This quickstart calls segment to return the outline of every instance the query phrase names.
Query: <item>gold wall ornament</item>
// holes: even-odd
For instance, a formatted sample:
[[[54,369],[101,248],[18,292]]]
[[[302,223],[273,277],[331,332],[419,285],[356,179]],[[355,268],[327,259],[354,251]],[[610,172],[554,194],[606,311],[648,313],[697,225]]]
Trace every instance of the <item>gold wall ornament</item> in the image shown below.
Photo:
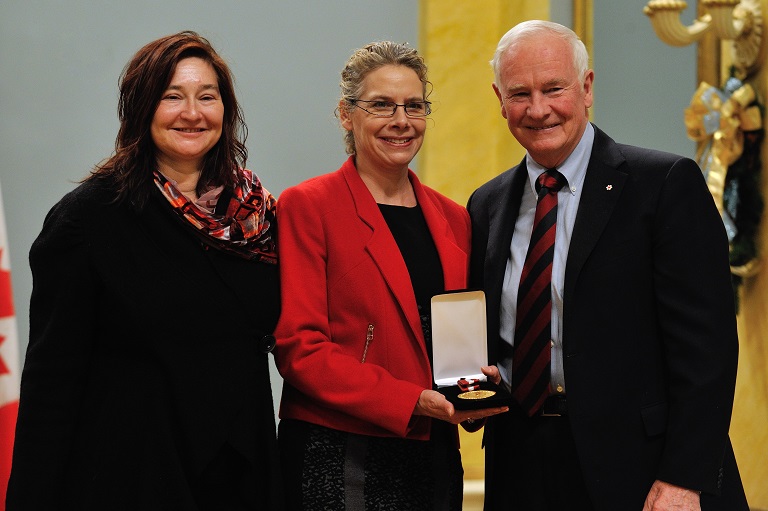
[[[731,273],[739,277],[744,278],[753,277],[760,271],[761,267],[761,261],[756,258],[750,260],[745,264],[738,266],[730,265]]]
[[[656,34],[665,43],[674,46],[686,46],[701,39],[707,33],[712,31],[718,38],[731,41],[732,48],[733,64],[736,70],[734,74],[742,80],[749,75],[760,62],[760,54],[763,20],[760,0],[702,0],[701,4],[707,12],[688,26],[682,24],[680,14],[687,6],[687,2],[680,0],[650,0],[643,11],[649,18]]]
[[[701,147],[697,157],[700,165],[706,176],[708,185],[718,208],[722,213],[723,205],[723,189],[728,168],[742,155],[744,144],[744,131],[754,131],[762,128],[761,113],[759,107],[753,104],[756,98],[754,90],[749,84],[744,84],[732,91],[722,91],[705,82],[701,82],[685,112],[684,118],[688,137],[697,142],[708,142]]]

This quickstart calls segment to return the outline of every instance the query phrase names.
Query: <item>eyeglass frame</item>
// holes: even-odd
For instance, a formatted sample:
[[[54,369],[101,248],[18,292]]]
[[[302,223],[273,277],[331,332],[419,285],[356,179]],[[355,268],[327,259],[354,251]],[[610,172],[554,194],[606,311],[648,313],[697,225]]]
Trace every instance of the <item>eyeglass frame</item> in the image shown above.
[[[412,118],[425,118],[431,114],[431,102],[427,100],[415,101],[411,101],[410,103],[423,103],[426,108],[426,113],[423,115],[413,115],[409,113],[407,107],[408,103],[398,104],[396,102],[384,100],[365,100],[357,98],[351,98],[346,100],[354,106],[376,117],[386,118],[390,118],[395,116],[398,107],[402,107],[406,116]],[[357,104],[358,102],[369,103],[374,103],[381,102],[393,105],[393,110],[389,115],[372,112]]]

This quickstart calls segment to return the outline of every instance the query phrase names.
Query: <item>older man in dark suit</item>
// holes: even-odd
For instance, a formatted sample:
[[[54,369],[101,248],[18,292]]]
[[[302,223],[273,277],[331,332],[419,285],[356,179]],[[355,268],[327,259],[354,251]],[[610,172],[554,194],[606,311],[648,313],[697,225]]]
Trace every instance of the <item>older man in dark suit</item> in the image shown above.
[[[508,413],[489,419],[486,428],[486,511],[501,509],[542,510],[747,510],[746,500],[728,436],[736,373],[738,342],[728,260],[728,245],[721,220],[696,162],[676,155],[619,144],[588,122],[588,108],[593,104],[593,74],[584,45],[571,30],[551,22],[529,21],[512,28],[501,40],[492,63],[496,74],[494,88],[511,132],[527,151],[524,161],[479,188],[468,201],[473,227],[471,281],[488,293],[489,355],[518,404]]]

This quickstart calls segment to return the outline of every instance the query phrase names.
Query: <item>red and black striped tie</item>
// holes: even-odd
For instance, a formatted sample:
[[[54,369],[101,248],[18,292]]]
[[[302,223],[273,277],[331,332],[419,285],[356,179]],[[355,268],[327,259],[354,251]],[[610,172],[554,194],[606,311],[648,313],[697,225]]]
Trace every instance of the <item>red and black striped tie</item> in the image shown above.
[[[511,384],[513,396],[530,417],[537,412],[549,394],[551,353],[551,280],[556,230],[557,208],[557,193],[566,183],[566,178],[555,169],[549,169],[538,177],[536,187],[538,198],[530,243],[522,271],[518,294]]]

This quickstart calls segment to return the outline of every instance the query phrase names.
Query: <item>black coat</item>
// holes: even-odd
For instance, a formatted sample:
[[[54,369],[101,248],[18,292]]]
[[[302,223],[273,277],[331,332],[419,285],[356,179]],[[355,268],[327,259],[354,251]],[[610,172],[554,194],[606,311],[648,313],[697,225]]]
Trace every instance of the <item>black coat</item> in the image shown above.
[[[728,437],[736,375],[738,344],[728,258],[728,246],[724,228],[698,166],[691,160],[667,153],[618,144],[597,128],[570,245],[565,269],[563,331],[564,368],[568,399],[568,416],[587,487],[596,510],[640,509],[655,478],[702,492],[702,510],[746,510],[746,501]],[[487,293],[489,354],[492,364],[500,360],[499,307],[505,268],[527,172],[525,161],[476,190],[469,202],[473,230],[470,282]],[[486,511],[514,506],[514,495],[505,494],[505,464],[514,462],[514,453],[496,452],[497,435],[504,435],[492,417],[486,427]]]
[[[276,509],[279,493],[274,420],[266,351],[262,338],[273,331],[279,312],[279,279],[276,265],[249,261],[204,245],[196,233],[173,213],[165,198],[155,189],[144,209],[112,203],[113,194],[105,181],[89,181],[64,197],[49,213],[29,255],[34,281],[30,314],[30,340],[22,376],[20,405],[7,511],[68,509],[87,510],[193,510],[212,509],[207,500],[252,502],[241,509]]]

